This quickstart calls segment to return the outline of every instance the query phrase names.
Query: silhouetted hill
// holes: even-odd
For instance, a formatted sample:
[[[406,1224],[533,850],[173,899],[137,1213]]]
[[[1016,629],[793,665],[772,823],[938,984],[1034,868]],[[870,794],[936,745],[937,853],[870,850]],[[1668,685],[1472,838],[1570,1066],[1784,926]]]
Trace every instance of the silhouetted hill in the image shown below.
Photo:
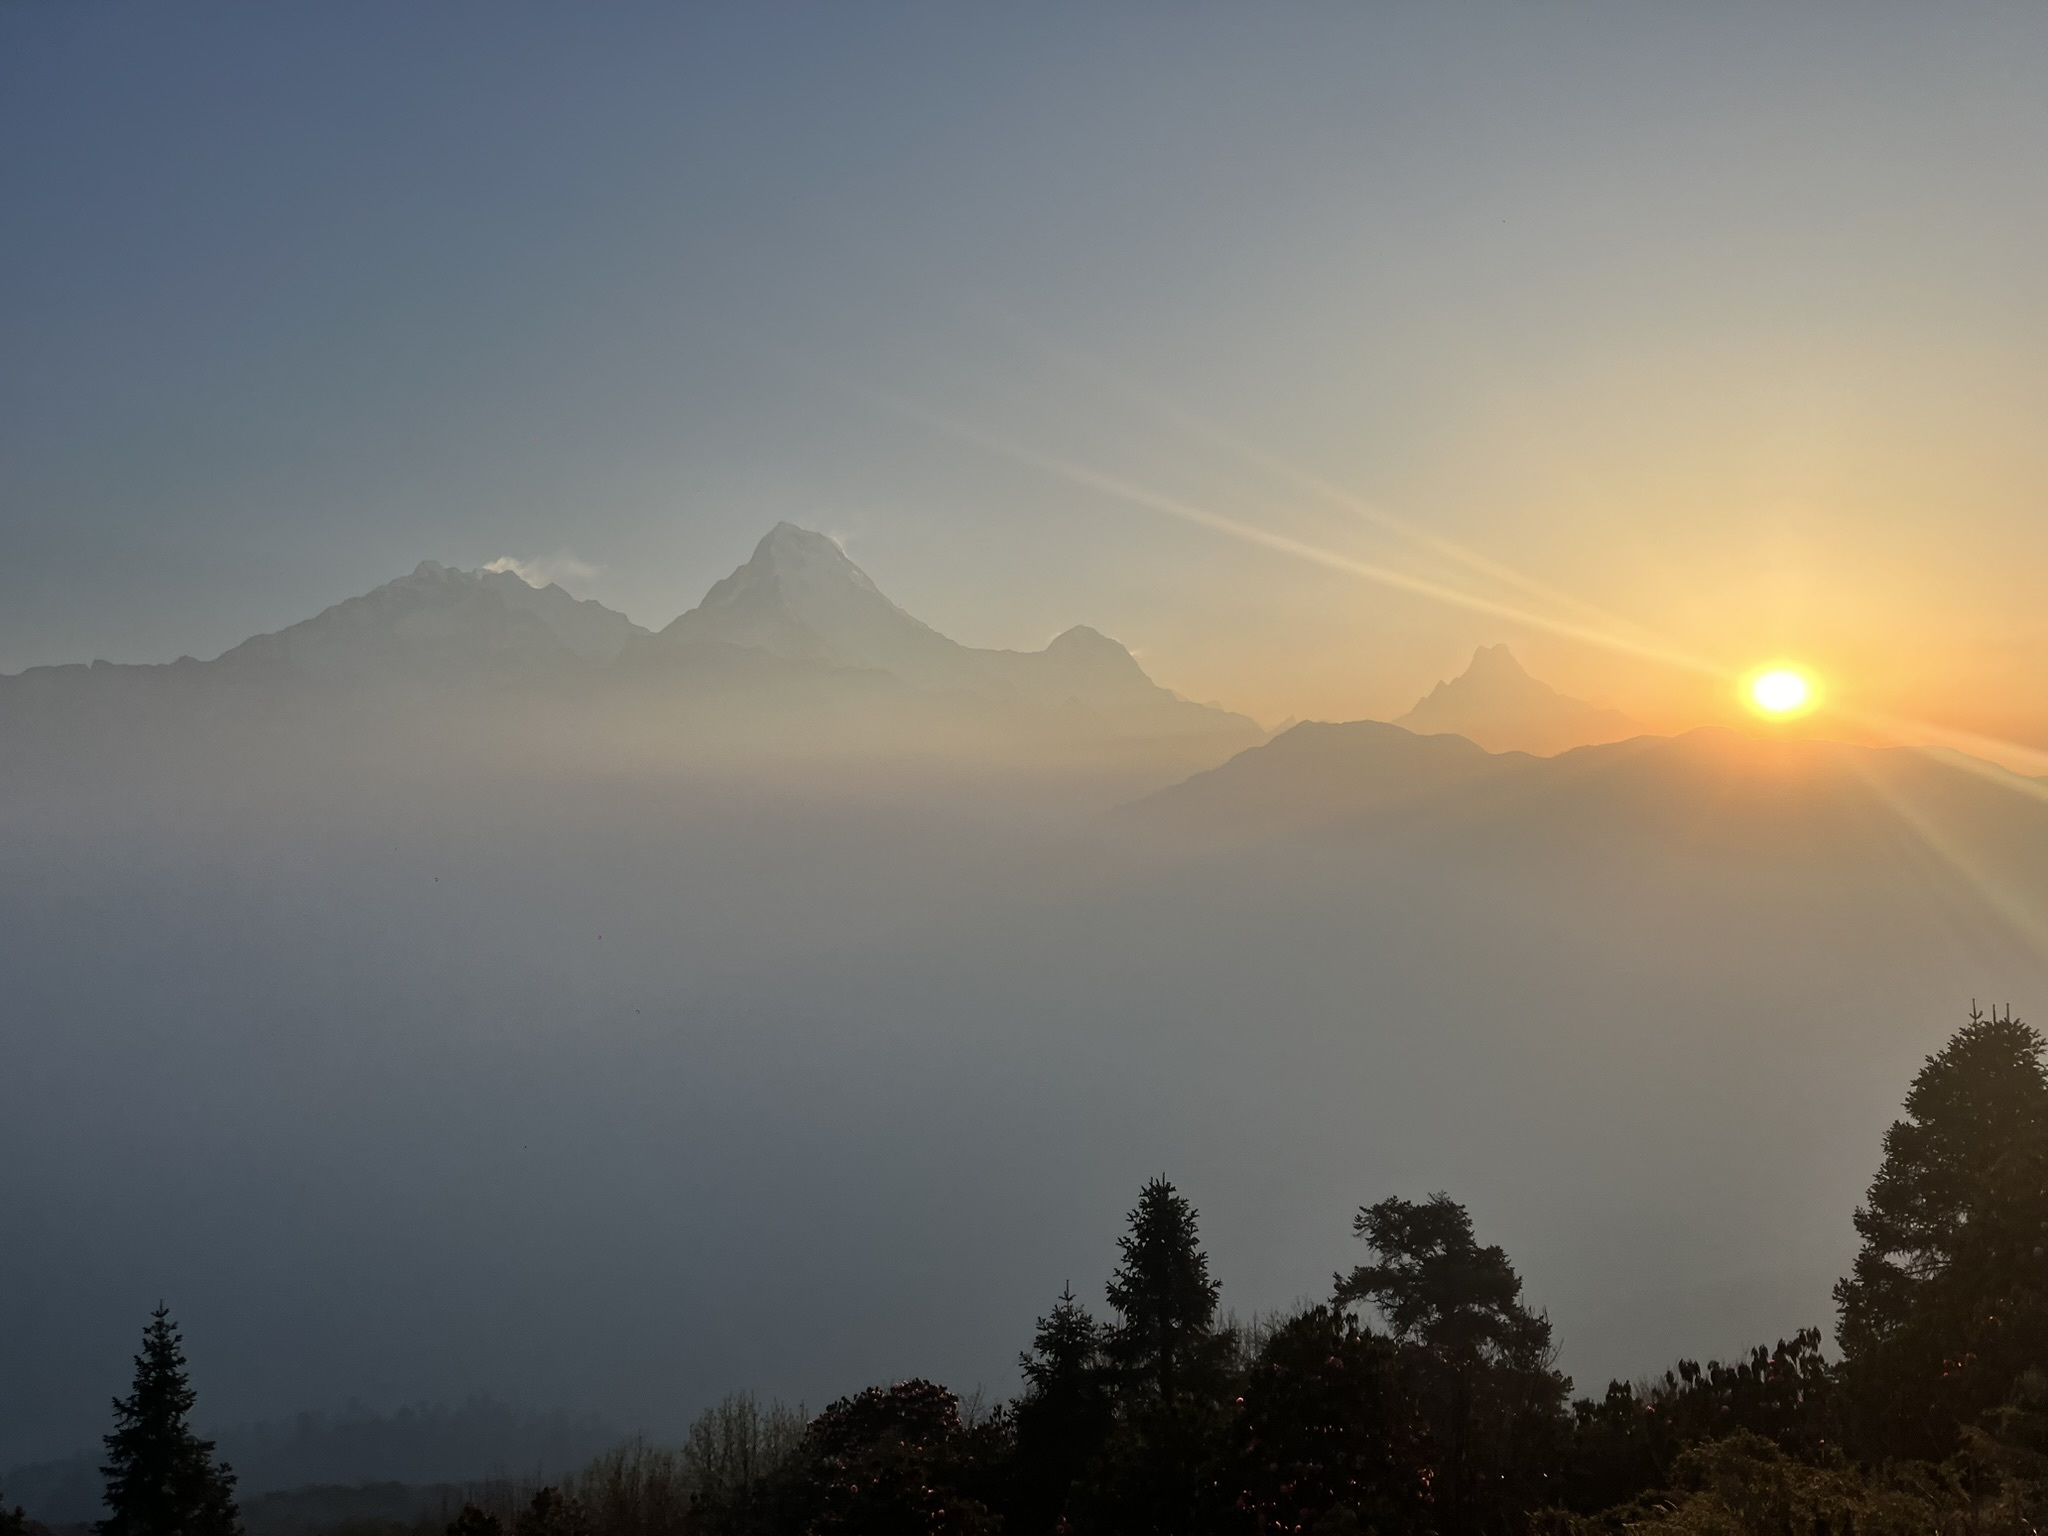
[[[1825,740],[1754,737],[1723,728],[1703,728],[1672,738],[1641,736],[1544,757],[1520,753],[1491,754],[1458,735],[1419,736],[1394,724],[1303,725],[1126,809],[1125,824],[1199,843],[1310,835],[1320,840],[1401,832],[1533,851],[1552,844],[1628,847],[1642,860],[1684,846],[1774,860],[1800,855],[1826,862],[1848,843],[1875,838],[1917,859],[1943,861],[1960,844],[2048,852],[2048,787],[1988,763],[1933,749],[1877,748]]]
[[[1470,782],[1511,772],[1526,758],[1494,755],[1459,735],[1419,735],[1400,726],[1372,721],[1340,723],[1304,722],[1212,769],[1158,792],[1131,809],[1133,817],[1151,825],[1176,828],[1200,836],[1240,836],[1340,821],[1445,795]]]

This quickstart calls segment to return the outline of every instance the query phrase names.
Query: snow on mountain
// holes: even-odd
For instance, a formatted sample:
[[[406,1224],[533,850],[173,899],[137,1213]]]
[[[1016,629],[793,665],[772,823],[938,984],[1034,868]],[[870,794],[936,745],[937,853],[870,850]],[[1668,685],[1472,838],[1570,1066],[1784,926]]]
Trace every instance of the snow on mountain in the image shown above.
[[[408,574],[281,631],[252,638],[219,658],[223,670],[268,669],[330,681],[408,680],[480,673],[517,673],[558,667],[568,663],[603,664],[618,658],[632,633],[646,634],[624,616],[594,602],[576,599],[556,585],[536,590],[511,572],[457,571],[429,559]]]

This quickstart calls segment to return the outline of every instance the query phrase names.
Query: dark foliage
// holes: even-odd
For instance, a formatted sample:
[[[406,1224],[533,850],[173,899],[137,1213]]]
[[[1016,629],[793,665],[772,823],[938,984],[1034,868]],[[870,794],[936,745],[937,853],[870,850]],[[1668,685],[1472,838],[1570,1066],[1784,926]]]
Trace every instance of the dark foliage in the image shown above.
[[[1108,1300],[1119,1318],[1108,1335],[1108,1353],[1119,1374],[1119,1390],[1129,1402],[1170,1403],[1183,1394],[1206,1386],[1217,1362],[1215,1319],[1221,1286],[1209,1275],[1207,1256],[1200,1246],[1197,1219],[1191,1204],[1163,1177],[1148,1181],[1128,1219],[1128,1231],[1119,1241],[1121,1260],[1108,1285]]]
[[[1523,1306],[1519,1277],[1501,1247],[1478,1245],[1469,1214],[1441,1192],[1420,1203],[1391,1198],[1359,1212],[1353,1227],[1377,1257],[1336,1282],[1338,1305],[1370,1304],[1385,1321],[1418,1385],[1435,1452],[1434,1492],[1437,1529],[1450,1534],[1517,1530],[1526,1512],[1556,1498],[1555,1468],[1565,1439],[1567,1382],[1555,1369],[1549,1320]]]
[[[1905,1101],[1906,1116],[1886,1132],[1883,1165],[1854,1221],[1862,1243],[1852,1274],[1836,1287],[1845,1380],[1853,1407],[1849,1427],[1859,1449],[1871,1455],[1938,1459],[1956,1450],[1963,1427],[1985,1427],[2012,1405],[2021,1375],[2048,1362],[2048,1082],[2041,1035],[2009,1014],[1973,1012],[1969,1022],[1916,1076]]]
[[[1570,1446],[1561,1473],[1559,1497],[1566,1506],[1585,1513],[1605,1509],[1670,1485],[1679,1456],[1691,1446],[1739,1433],[1770,1441],[1784,1452],[1811,1462],[1827,1461],[1839,1443],[1837,1374],[1822,1355],[1820,1330],[1809,1327],[1771,1348],[1758,1346],[1736,1363],[1682,1361],[1647,1389],[1612,1381],[1601,1400],[1581,1399],[1574,1403]]]
[[[445,1536],[503,1536],[502,1523],[496,1514],[485,1510],[473,1503],[465,1503],[455,1519],[447,1524]]]
[[[1223,1483],[1225,1530],[1265,1533],[1371,1530],[1387,1536],[1430,1528],[1430,1459],[1421,1409],[1396,1345],[1362,1329],[1332,1307],[1316,1307],[1282,1324],[1264,1341],[1243,1385],[1232,1427]]]
[[[1247,1331],[1223,1325],[1194,1207],[1163,1178],[1147,1182],[1131,1212],[1107,1295],[1114,1320],[1099,1325],[1068,1288],[1036,1325],[1017,1403],[984,1416],[928,1380],[843,1397],[814,1419],[738,1395],[702,1415],[678,1449],[628,1441],[558,1487],[469,1489],[449,1536],[700,1536],[1628,1536],[2035,1536],[2048,1522],[2048,1079],[2042,1039],[2014,1017],[1974,1014],[1916,1077],[1857,1226],[1864,1248],[1839,1290],[1843,1363],[1829,1364],[1816,1328],[1726,1362],[1683,1360],[1660,1378],[1566,1404],[1548,1320],[1530,1307],[1506,1252],[1479,1242],[1467,1210],[1445,1194],[1362,1207],[1353,1225],[1372,1258],[1336,1280],[1332,1302]],[[107,1536],[238,1536],[231,1475],[185,1426],[193,1401],[175,1331],[159,1308],[109,1443]],[[434,1517],[358,1536],[442,1536],[445,1503]],[[22,1513],[0,1511],[0,1536],[25,1536]]]
[[[1062,1292],[1049,1316],[1038,1319],[1031,1351],[1019,1357],[1026,1388],[1013,1409],[1016,1441],[1007,1524],[1012,1533],[1054,1532],[1072,1513],[1074,1490],[1101,1454],[1113,1423],[1115,1404],[1112,1381],[1103,1348],[1103,1331],[1068,1288]]]
[[[962,1536],[998,1530],[999,1524],[976,1493],[988,1482],[1006,1436],[1006,1426],[964,1427],[955,1394],[930,1382],[913,1379],[887,1388],[872,1388],[833,1403],[808,1426],[803,1455],[803,1529],[818,1536]]]
[[[214,1445],[192,1433],[187,1420],[197,1398],[187,1377],[181,1338],[165,1307],[158,1306],[145,1333],[142,1353],[137,1356],[131,1396],[114,1402],[115,1430],[105,1438],[108,1461],[102,1468],[108,1516],[94,1527],[99,1536],[237,1536],[240,1527],[231,1468],[214,1460]]]
[[[1105,1341],[1116,1393],[1112,1426],[1094,1472],[1077,1503],[1077,1527],[1133,1536],[1196,1530],[1202,1508],[1213,1501],[1213,1469],[1227,1436],[1230,1340],[1215,1327],[1220,1286],[1211,1278],[1193,1207],[1163,1176],[1146,1183],[1120,1242],[1121,1260],[1108,1285],[1108,1299],[1117,1316]]]
[[[521,1512],[515,1523],[515,1536],[586,1536],[587,1524],[578,1505],[567,1499],[554,1486],[545,1486],[535,1492],[526,1509]]]

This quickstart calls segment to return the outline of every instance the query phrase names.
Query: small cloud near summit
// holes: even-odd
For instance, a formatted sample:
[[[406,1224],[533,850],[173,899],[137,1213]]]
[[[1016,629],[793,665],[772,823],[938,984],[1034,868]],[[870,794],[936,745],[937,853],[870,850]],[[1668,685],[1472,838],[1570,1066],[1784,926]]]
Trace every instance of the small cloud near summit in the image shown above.
[[[601,575],[603,568],[581,560],[564,549],[553,555],[528,561],[505,555],[481,567],[485,572],[514,574],[536,589],[563,582],[587,582]]]

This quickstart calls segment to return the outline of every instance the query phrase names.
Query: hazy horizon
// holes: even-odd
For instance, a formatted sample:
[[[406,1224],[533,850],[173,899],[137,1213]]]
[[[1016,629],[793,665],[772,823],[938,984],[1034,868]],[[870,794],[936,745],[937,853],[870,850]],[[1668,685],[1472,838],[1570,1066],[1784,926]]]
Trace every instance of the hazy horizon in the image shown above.
[[[1725,682],[1635,655],[1642,642],[1732,671],[1791,654],[1862,710],[2048,748],[2048,711],[2028,681],[2044,638],[2020,574],[2041,564],[2037,255],[2048,114],[2019,64],[2045,41],[2029,9],[1743,8],[1651,17],[1627,7],[1253,16],[1048,8],[1023,17],[915,6],[706,14],[627,5],[573,27],[537,8],[355,7],[345,19],[227,4],[176,13],[18,6],[0,18],[0,199],[15,212],[1,493],[16,540],[0,585],[0,665],[213,654],[433,559],[468,568],[511,556],[650,624],[677,614],[782,516],[834,533],[910,609],[969,645],[1030,648],[1078,621],[1122,637],[1165,685],[1263,718],[1388,718],[1487,643],[1518,640],[1538,674],[1665,730],[1730,716]],[[1462,609],[1189,521],[1167,502],[1529,615],[1535,625]],[[1321,494],[1307,476],[1418,531],[1422,543]]]
[[[669,1441],[727,1392],[823,1404],[909,1376],[1009,1399],[1033,1328],[1068,1283],[1099,1312],[1132,1201],[1163,1173],[1193,1205],[1226,1309],[1264,1316],[1330,1297],[1362,1205],[1449,1191],[1511,1263],[1581,1394],[1832,1324],[1865,1201],[1909,1082],[1979,1003],[2048,1023],[2048,450],[2037,422],[2048,388],[2048,13],[2028,6],[1042,7],[403,3],[308,6],[0,5],[0,1227],[0,1471],[91,1450],[157,1301],[185,1325],[206,1426],[245,1426],[279,1479],[345,1463],[282,1449],[294,1414],[485,1401],[531,1408],[575,1443],[643,1428]],[[378,1428],[357,1465],[419,1482],[442,1462]],[[539,1446],[541,1431],[476,1408],[462,1444]]]

